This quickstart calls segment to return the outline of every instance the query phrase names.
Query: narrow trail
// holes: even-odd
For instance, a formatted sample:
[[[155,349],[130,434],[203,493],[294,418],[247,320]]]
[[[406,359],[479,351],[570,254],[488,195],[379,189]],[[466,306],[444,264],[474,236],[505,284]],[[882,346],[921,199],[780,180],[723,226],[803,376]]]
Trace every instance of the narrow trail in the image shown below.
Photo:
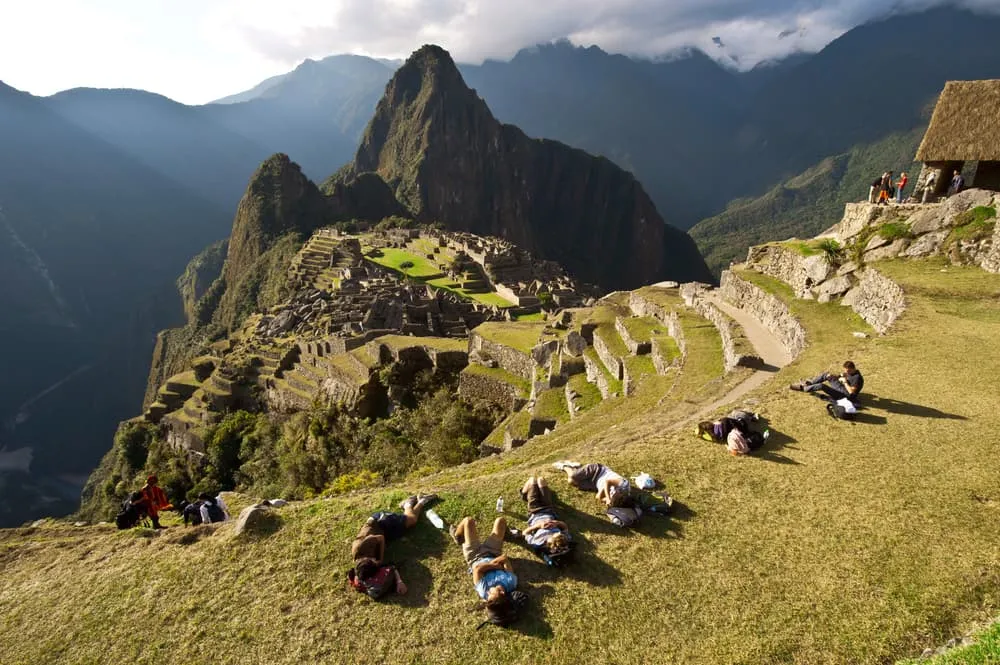
[[[720,298],[715,290],[704,295],[706,299],[732,318],[742,327],[746,336],[764,363],[764,367],[756,370],[746,379],[720,398],[712,402],[686,418],[672,425],[671,429],[679,428],[691,422],[701,420],[721,407],[734,402],[771,379],[777,371],[791,362],[792,358],[778,339],[755,318],[746,312],[729,304]]]

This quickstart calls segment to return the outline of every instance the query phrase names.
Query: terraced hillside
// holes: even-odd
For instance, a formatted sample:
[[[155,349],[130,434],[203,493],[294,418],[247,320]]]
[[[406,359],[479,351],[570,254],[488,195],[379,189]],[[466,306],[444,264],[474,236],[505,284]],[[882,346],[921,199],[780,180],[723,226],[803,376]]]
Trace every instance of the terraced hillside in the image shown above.
[[[292,505],[281,510],[278,530],[258,537],[234,536],[230,526],[118,533],[106,525],[76,527],[52,522],[1,534],[5,584],[0,593],[0,661],[7,663],[127,662],[539,662],[623,661],[639,654],[663,663],[774,662],[876,663],[919,654],[995,611],[1000,571],[994,520],[998,455],[991,433],[996,396],[970,388],[1000,368],[1000,276],[936,259],[882,262],[878,270],[903,288],[908,308],[886,336],[879,336],[846,306],[796,299],[789,285],[746,269],[732,276],[775,297],[803,327],[808,344],[795,361],[741,398],[768,418],[773,434],[759,455],[736,459],[679,426],[740,385],[753,370],[743,367],[723,375],[722,340],[711,324],[683,320],[685,359],[678,373],[640,383],[633,395],[595,402],[591,408],[513,451],[392,487]],[[369,511],[392,508],[409,491],[434,489],[444,498],[436,510],[450,522],[468,513],[489,521],[496,495],[506,495],[510,521],[520,526],[525,514],[514,497],[525,476],[540,472],[551,476],[566,520],[581,537],[581,552],[571,569],[551,570],[511,543],[514,566],[532,601],[526,617],[514,629],[473,631],[479,619],[465,565],[449,538],[424,521],[390,550],[411,590],[404,596],[377,605],[344,588],[350,538]],[[627,474],[647,471],[663,481],[679,505],[670,519],[647,517],[635,531],[623,532],[603,519],[591,496],[569,490],[549,465],[565,457],[603,461]],[[820,401],[787,390],[787,383],[838,363],[852,357],[867,377],[865,406],[856,422],[830,421]],[[646,289],[647,300],[673,299],[668,290]],[[212,571],[208,583],[192,583],[191,571]],[[237,508],[252,498],[235,497]]]

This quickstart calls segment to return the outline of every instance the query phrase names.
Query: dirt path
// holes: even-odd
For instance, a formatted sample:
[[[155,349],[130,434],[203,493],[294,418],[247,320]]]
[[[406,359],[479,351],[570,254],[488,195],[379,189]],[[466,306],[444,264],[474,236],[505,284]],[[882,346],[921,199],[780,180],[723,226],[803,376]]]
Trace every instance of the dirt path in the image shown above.
[[[754,371],[752,375],[724,395],[672,427],[677,428],[694,421],[700,421],[723,406],[733,403],[771,379],[778,370],[791,362],[792,358],[776,337],[755,318],[744,311],[725,302],[714,291],[704,294],[706,298],[742,326],[745,334],[765,364],[764,368]]]

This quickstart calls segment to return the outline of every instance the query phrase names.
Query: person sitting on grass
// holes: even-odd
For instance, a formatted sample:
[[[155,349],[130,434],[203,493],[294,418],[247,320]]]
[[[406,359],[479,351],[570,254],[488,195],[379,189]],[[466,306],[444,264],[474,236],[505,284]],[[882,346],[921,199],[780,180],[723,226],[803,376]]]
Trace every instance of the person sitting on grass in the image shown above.
[[[213,497],[207,491],[199,494],[198,498],[199,502],[199,513],[202,524],[207,524],[227,521],[230,518],[228,508],[221,495]]]
[[[484,541],[479,540],[476,519],[468,516],[448,529],[455,542],[461,546],[464,559],[468,563],[477,595],[485,602],[487,618],[486,622],[501,626],[508,625],[518,618],[520,609],[526,601],[526,596],[517,590],[518,580],[510,561],[502,552],[504,539],[507,532],[506,521],[502,517],[495,520],[492,532]]]
[[[527,503],[528,519],[528,526],[521,532],[511,528],[511,533],[516,537],[521,537],[527,546],[550,565],[555,565],[571,552],[573,544],[572,538],[568,525],[559,519],[554,506],[553,496],[544,477],[530,476],[520,491],[522,499]]]
[[[605,465],[595,463],[584,465],[577,462],[563,461],[554,463],[553,467],[566,473],[569,484],[583,491],[595,491],[597,499],[609,507],[617,507],[626,504],[630,494],[630,485],[628,480]]]
[[[415,526],[423,508],[438,497],[432,494],[410,496],[401,503],[402,513],[378,512],[369,517],[352,543],[351,551],[355,566],[348,573],[348,579],[355,588],[362,590],[367,581],[373,578],[384,565],[386,542],[400,538],[407,530]],[[395,571],[395,591],[400,594],[405,594],[407,589],[397,571]]]
[[[852,402],[857,402],[864,385],[864,378],[853,362],[849,360],[843,363],[844,372],[838,375],[826,372],[816,377],[790,385],[791,390],[811,393],[821,391],[835,401],[846,397]]]

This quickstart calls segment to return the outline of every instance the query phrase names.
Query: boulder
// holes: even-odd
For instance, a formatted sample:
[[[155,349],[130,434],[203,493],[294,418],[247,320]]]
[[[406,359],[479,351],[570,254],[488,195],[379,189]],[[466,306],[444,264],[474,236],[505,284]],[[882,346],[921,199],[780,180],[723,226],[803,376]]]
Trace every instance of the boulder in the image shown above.
[[[542,343],[534,347],[531,352],[532,357],[538,366],[543,367],[547,366],[551,358],[552,354],[558,351],[559,344],[556,340]]]
[[[273,319],[268,326],[268,336],[276,336],[288,332],[294,327],[297,322],[297,318],[295,314],[292,310],[284,310]]]
[[[854,287],[843,296],[840,302],[841,306],[854,307],[857,302],[860,295],[860,290],[858,287]]]
[[[944,212],[940,206],[934,205],[921,210],[911,217],[909,221],[911,230],[916,235],[920,235],[941,229],[945,227],[947,221]]]
[[[909,245],[909,240],[904,238],[900,238],[888,245],[871,251],[864,254],[864,262],[869,263],[897,257]]]
[[[860,269],[860,265],[856,262],[850,261],[839,267],[835,275],[840,276],[851,274],[855,272]]]
[[[878,233],[875,233],[870,239],[866,245],[864,251],[867,252],[890,244],[892,240],[884,237]]]
[[[839,296],[849,291],[853,285],[854,281],[850,277],[845,275],[832,278],[819,285],[815,290],[817,298],[820,302],[828,302],[830,298]]]
[[[944,209],[944,217],[950,225],[956,216],[961,213],[970,209],[981,206],[989,206],[993,205],[994,199],[994,192],[986,190],[978,189],[968,189],[945,200],[941,207]]]
[[[845,212],[841,223],[834,227],[833,234],[842,242],[854,237],[859,234],[875,220],[883,212],[879,206],[867,203],[848,203],[845,207]]]
[[[269,506],[258,504],[243,509],[237,519],[234,534],[262,535],[270,533],[276,530],[280,523],[280,518]]]
[[[825,281],[833,271],[833,266],[824,254],[819,254],[804,258],[801,265],[808,281],[807,283],[814,285]]]
[[[587,347],[587,342],[579,332],[575,331],[571,331],[566,337],[564,342],[565,348],[569,355],[576,357],[581,357],[584,353]]]
[[[937,253],[948,234],[948,230],[943,230],[925,234],[916,239],[902,255],[912,258],[929,256]]]

